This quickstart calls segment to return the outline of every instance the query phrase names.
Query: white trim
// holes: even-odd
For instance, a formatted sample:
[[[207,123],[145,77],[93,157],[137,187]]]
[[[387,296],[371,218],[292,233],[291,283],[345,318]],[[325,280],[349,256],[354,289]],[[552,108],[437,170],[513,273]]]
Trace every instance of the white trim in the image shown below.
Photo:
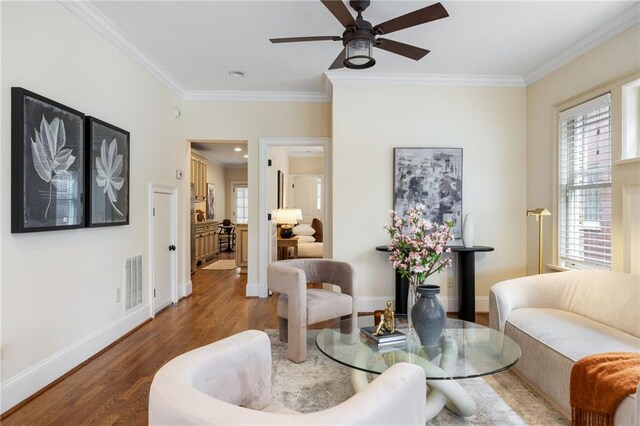
[[[631,192],[635,186],[636,187],[640,188],[640,180],[633,180],[622,183],[622,207],[623,237],[623,272],[628,273],[632,273],[632,269],[637,268],[637,259],[632,258],[632,236],[631,232],[632,220],[637,217],[630,199]],[[640,238],[640,236],[636,234],[635,239]]]
[[[265,296],[259,296],[260,292],[260,288],[259,283],[255,282],[247,282],[246,289],[246,297],[267,297]]]
[[[114,46],[162,82],[181,98],[184,98],[186,91],[174,76],[172,75],[150,55],[132,41],[127,34],[123,31],[101,11],[89,1],[69,0],[59,0],[57,1],[77,16],[90,27],[101,35]]]
[[[634,4],[610,20],[583,37],[577,42],[567,48],[523,76],[526,87],[550,74],[569,63],[575,59],[597,47],[640,22],[640,5]]]
[[[330,101],[330,96],[324,92],[304,92],[282,91],[236,91],[214,90],[188,90],[184,96],[184,100],[205,101],[253,101],[276,102],[309,102],[326,103]]]
[[[154,218],[153,214],[154,202],[154,194],[158,193],[170,195],[171,209],[170,216],[171,230],[170,228],[171,239],[178,249],[172,253],[171,260],[170,271],[171,301],[173,304],[177,303],[179,296],[178,283],[178,268],[177,261],[180,248],[178,240],[178,235],[177,231],[178,225],[178,192],[177,187],[159,184],[149,183],[148,204],[148,243],[149,259],[148,263],[149,289],[149,296],[150,317],[155,317],[156,310],[155,305],[155,300],[153,295],[154,285]]]
[[[373,297],[359,296],[357,302],[357,312],[372,312],[385,306],[387,300],[394,300],[394,296],[381,297],[379,296]],[[457,297],[439,297],[438,297],[446,312],[458,312],[458,301]],[[489,312],[489,296],[477,296],[475,299],[475,311],[483,313]]]
[[[0,388],[1,400],[1,409],[3,413],[39,390],[46,386],[120,338],[141,324],[149,318],[149,306],[143,305],[124,317],[120,317],[103,327],[12,377],[2,383]]]
[[[193,288],[191,279],[190,281],[189,279],[188,281],[180,285],[178,297],[178,299],[184,298],[192,293],[192,288]]]
[[[331,190],[332,186],[331,151],[331,139],[319,137],[285,137],[281,138],[275,137],[260,137],[259,142],[259,166],[258,173],[259,191],[258,198],[259,202],[258,213],[258,283],[246,284],[247,296],[268,297],[267,275],[268,255],[269,251],[270,229],[267,225],[267,167],[267,162],[269,151],[272,146],[322,146],[324,155],[323,167],[324,185],[326,189],[323,193],[323,201],[322,199],[324,235],[332,236],[332,224],[331,211],[327,202],[332,199]],[[324,257],[329,259],[332,255],[331,238],[328,238],[323,246]]]
[[[325,74],[332,84],[375,84],[408,85],[447,86],[499,87],[525,87],[524,81],[522,77],[517,75],[475,75],[453,74],[415,74],[393,73],[368,73],[364,72],[354,73],[350,71],[326,71]]]

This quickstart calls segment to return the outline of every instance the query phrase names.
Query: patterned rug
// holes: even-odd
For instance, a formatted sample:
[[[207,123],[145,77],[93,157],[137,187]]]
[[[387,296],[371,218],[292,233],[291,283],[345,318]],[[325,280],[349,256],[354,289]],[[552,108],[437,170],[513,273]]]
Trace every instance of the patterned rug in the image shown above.
[[[277,330],[267,330],[271,340],[273,356],[273,384],[272,388],[273,404],[290,408],[303,413],[319,411],[337,405],[353,395],[350,379],[350,368],[337,363],[320,353],[315,344],[316,331],[309,332],[307,361],[298,365],[286,359],[286,344],[279,343]],[[456,415],[445,408],[429,425],[569,425],[570,422],[508,370],[494,375],[479,378],[460,380],[461,385],[476,399],[477,411],[473,416],[465,418]]]

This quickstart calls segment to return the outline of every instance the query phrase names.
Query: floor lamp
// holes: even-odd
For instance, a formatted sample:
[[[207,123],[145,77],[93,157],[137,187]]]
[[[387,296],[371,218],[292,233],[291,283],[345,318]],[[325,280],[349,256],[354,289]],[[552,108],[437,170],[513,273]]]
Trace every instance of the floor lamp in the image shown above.
[[[538,274],[542,274],[542,267],[543,245],[543,221],[542,216],[550,216],[551,214],[549,210],[545,208],[539,208],[532,210],[527,210],[527,216],[535,216],[538,223],[538,238],[539,242],[538,247]]]

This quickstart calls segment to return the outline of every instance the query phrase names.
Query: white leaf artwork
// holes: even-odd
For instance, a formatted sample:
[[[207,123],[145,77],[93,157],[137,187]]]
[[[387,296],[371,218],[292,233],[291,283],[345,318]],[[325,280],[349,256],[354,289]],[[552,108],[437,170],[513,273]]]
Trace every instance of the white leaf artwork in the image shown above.
[[[101,155],[96,158],[96,167],[98,174],[96,177],[96,182],[98,186],[103,188],[103,193],[107,194],[113,209],[121,216],[125,216],[118,209],[115,204],[117,200],[117,192],[124,186],[124,180],[120,175],[123,169],[123,155],[117,153],[117,143],[115,137],[110,144],[107,153],[107,144],[104,138],[101,146]]]
[[[40,178],[49,184],[49,196],[47,208],[46,207],[44,218],[47,219],[49,209],[51,204],[52,192],[53,186],[59,187],[61,183],[66,181],[67,170],[72,165],[76,158],[72,154],[72,149],[63,149],[66,143],[66,135],[64,122],[57,117],[52,120],[51,123],[47,122],[43,115],[40,125],[40,132],[34,128],[35,134],[35,140],[31,138],[31,145],[34,167]]]

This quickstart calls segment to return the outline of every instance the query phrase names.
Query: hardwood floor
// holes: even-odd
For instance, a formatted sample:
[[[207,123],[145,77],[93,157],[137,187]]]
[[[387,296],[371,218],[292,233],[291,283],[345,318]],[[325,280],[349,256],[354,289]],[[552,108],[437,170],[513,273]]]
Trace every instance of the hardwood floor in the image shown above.
[[[153,319],[17,410],[2,420],[2,425],[67,424],[72,425],[105,424],[146,425],[149,386],[156,371],[166,362],[184,352],[234,334],[240,331],[253,328],[261,330],[279,327],[276,312],[277,297],[245,299],[246,276],[234,271],[215,271],[199,269],[192,277],[193,295],[162,311]],[[480,314],[475,317],[478,323],[488,325],[488,314]]]

